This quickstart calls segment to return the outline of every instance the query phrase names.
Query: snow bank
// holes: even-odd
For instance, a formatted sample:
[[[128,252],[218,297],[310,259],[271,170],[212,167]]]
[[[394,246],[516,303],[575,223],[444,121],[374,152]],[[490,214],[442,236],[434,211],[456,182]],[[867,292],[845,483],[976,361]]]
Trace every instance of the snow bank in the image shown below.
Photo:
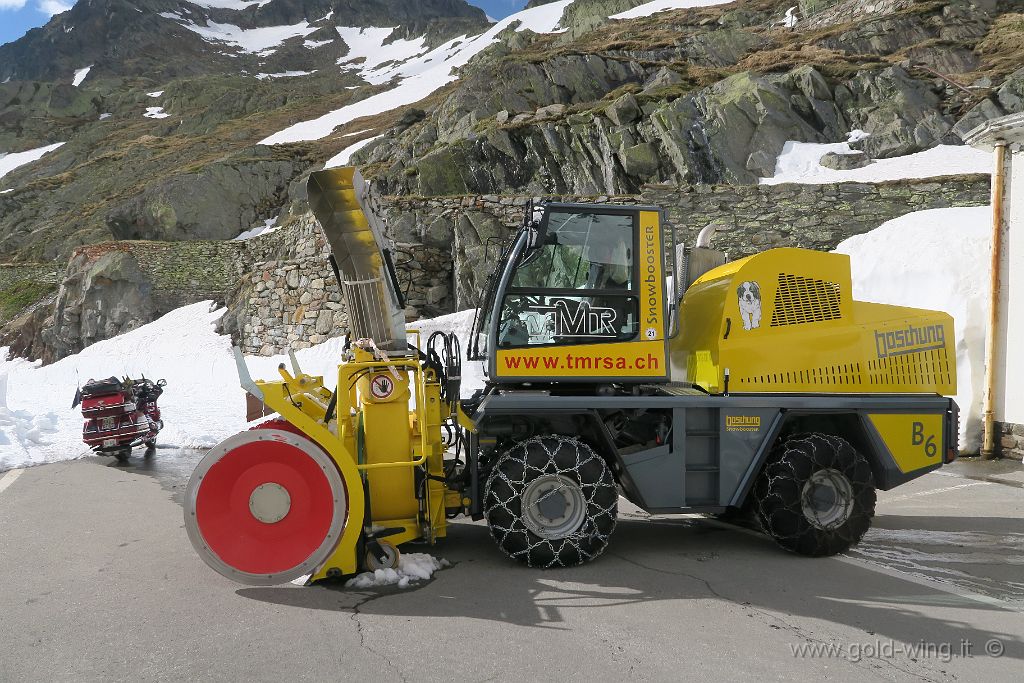
[[[454,332],[460,341],[463,361],[462,374],[461,395],[467,396],[477,389],[482,389],[485,381],[483,362],[468,360],[467,355],[472,335],[472,328],[475,309],[470,309],[434,318],[416,321],[407,325],[407,329],[419,331],[419,348],[426,350],[427,341],[432,333],[436,331],[443,331],[450,334]],[[417,343],[416,337],[411,337],[410,342]]]
[[[165,91],[161,90],[157,90],[159,91],[155,91],[147,93],[146,93],[148,97],[155,98],[161,97]]]
[[[729,3],[735,0],[654,0],[628,10],[610,16],[611,19],[630,19],[650,16],[658,12],[677,9],[700,7],[707,7]]]
[[[160,401],[165,427],[157,439],[161,445],[188,448],[206,448],[245,428],[245,392],[240,388],[229,337],[217,334],[214,326],[225,310],[211,310],[211,302],[201,302],[174,310],[155,321],[123,335],[91,345],[83,351],[45,367],[23,359],[0,360],[0,472],[14,467],[72,459],[90,454],[81,440],[82,417],[79,408],[70,408],[76,388],[91,378],[141,376],[169,381]],[[326,387],[333,388],[345,339],[337,338],[295,353],[304,373],[323,376]],[[408,328],[422,330],[422,346],[435,329],[458,333],[466,355],[474,311],[470,310],[409,324]],[[246,358],[251,375],[257,379],[279,379],[278,365],[289,360],[285,355]],[[463,391],[467,394],[484,385],[481,365],[464,361]],[[7,348],[0,348],[0,357],[6,358]]]
[[[326,162],[325,169],[338,167],[347,165],[352,154],[356,152],[381,137],[383,135],[377,135],[358,142],[344,149]]]
[[[7,402],[7,373],[0,374],[0,472],[9,468],[4,465],[5,456],[13,461],[25,464],[29,463],[34,464],[40,447],[48,443],[43,436],[57,432],[57,416],[53,413],[34,415],[27,411],[9,409]]]
[[[968,146],[940,145],[922,152],[888,159],[877,159],[861,169],[837,170],[824,167],[819,162],[822,156],[829,152],[844,154],[855,153],[847,142],[835,143],[806,143],[790,141],[785,143],[784,148],[777,160],[774,176],[770,178],[762,178],[759,183],[769,185],[785,183],[819,184],[841,182],[877,182],[913,178],[925,178],[946,175],[977,173],[989,173],[991,169],[991,154]],[[867,135],[861,131],[852,131],[850,140],[857,141]]]
[[[169,117],[168,113],[164,112],[162,107],[147,107],[146,112],[142,115],[147,118],[160,119]]]
[[[59,148],[66,143],[61,142],[35,149],[14,153],[0,153],[0,178],[21,166],[31,163],[39,159],[44,155]]]
[[[258,144],[271,145],[321,139],[331,134],[334,129],[357,118],[374,115],[419,101],[458,78],[452,72],[498,40],[497,35],[513,25],[517,31],[529,30],[539,33],[555,32],[565,8],[574,0],[562,0],[513,14],[494,25],[487,31],[473,38],[463,36],[449,41],[434,49],[397,64],[392,61],[387,68],[363,69],[371,74],[376,83],[385,83],[398,78],[399,84],[394,88],[333,111],[315,119],[298,123],[265,138]],[[365,52],[372,36],[375,41],[377,34],[367,34],[358,49]],[[408,43],[416,41],[405,41],[402,51],[412,50]],[[393,54],[399,54],[399,48],[394,48]]]
[[[75,70],[73,77],[72,86],[78,87],[85,79],[88,75],[92,67],[92,65]]]
[[[79,409],[70,407],[77,387],[91,378],[128,375],[167,379],[168,385],[160,401],[166,427],[157,438],[162,445],[182,447],[208,447],[245,428],[245,394],[239,385],[229,338],[215,333],[214,326],[224,309],[211,311],[209,301],[177,309],[153,322],[115,338],[94,344],[81,352],[45,367],[22,359],[0,360],[0,376],[7,376],[7,408],[18,425],[1,428],[7,443],[0,443],[0,471],[24,465],[71,459],[90,453],[81,440],[82,417]],[[324,375],[326,384],[333,387],[343,339],[332,339],[313,348],[300,350],[296,355],[305,372]],[[278,379],[277,366],[288,358],[281,356],[248,358],[248,362],[253,378]],[[27,431],[21,436],[19,426]]]
[[[958,388],[956,399],[961,411],[960,448],[974,453],[980,445],[985,332],[989,290],[988,284],[991,214],[991,207],[937,209],[915,212],[887,222],[868,233],[852,237],[840,243],[834,251],[851,255],[854,296],[857,300],[946,311],[953,316],[956,336]]]
[[[363,589],[397,584],[399,588],[406,588],[412,583],[430,579],[434,572],[440,569],[449,567],[450,563],[444,559],[439,560],[428,554],[422,553],[400,554],[398,569],[379,569],[372,572],[361,573],[345,582],[345,588]]]

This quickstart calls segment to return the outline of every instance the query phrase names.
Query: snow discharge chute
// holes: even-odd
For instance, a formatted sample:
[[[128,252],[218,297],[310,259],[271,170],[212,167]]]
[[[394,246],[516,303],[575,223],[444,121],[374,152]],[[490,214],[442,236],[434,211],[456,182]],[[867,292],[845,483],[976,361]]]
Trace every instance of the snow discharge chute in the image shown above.
[[[407,348],[404,310],[405,306],[389,246],[391,242],[385,238],[375,201],[366,182],[353,166],[315,172],[310,175],[307,187],[309,203],[327,238],[332,251],[332,261],[345,297],[350,320],[352,339],[372,338],[380,349],[390,352],[405,352]]]

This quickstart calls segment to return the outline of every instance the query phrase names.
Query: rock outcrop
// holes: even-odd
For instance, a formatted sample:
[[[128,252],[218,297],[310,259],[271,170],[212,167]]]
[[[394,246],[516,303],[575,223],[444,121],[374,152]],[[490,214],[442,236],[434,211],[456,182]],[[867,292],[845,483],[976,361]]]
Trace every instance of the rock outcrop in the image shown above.
[[[816,25],[828,30],[792,31],[773,27],[763,3],[734,10],[728,7],[664,13],[636,22],[595,21],[589,11],[600,5],[602,12],[621,11],[627,3],[591,1],[571,4],[564,23],[590,28],[535,40],[517,51],[501,44],[469,69],[455,89],[420,123],[392,133],[354,158],[370,165],[387,193],[435,196],[466,193],[634,193],[645,183],[751,183],[774,173],[775,160],[787,140],[835,143],[857,128],[870,134],[861,147],[871,158],[886,158],[921,151],[938,144],[960,144],[959,133],[989,117],[1023,109],[1019,80],[1005,51],[1018,50],[1007,37],[1023,27],[1002,5],[985,2],[908,3],[897,0],[875,3],[872,14],[853,1],[824,13]]]

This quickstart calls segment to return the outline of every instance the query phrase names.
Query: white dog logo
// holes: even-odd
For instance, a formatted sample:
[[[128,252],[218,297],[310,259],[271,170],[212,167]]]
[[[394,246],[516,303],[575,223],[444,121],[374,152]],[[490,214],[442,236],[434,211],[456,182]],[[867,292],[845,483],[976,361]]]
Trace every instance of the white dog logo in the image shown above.
[[[744,331],[759,328],[761,317],[761,298],[759,285],[753,281],[744,281],[737,289],[739,308]]]

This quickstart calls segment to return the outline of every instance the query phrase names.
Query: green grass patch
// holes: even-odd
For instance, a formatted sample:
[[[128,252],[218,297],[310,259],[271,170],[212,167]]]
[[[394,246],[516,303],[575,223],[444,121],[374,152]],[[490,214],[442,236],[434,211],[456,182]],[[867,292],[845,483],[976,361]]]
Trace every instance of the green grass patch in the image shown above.
[[[0,323],[5,323],[11,320],[28,307],[46,297],[57,289],[57,284],[41,283],[26,280],[22,280],[14,283],[0,291]]]

